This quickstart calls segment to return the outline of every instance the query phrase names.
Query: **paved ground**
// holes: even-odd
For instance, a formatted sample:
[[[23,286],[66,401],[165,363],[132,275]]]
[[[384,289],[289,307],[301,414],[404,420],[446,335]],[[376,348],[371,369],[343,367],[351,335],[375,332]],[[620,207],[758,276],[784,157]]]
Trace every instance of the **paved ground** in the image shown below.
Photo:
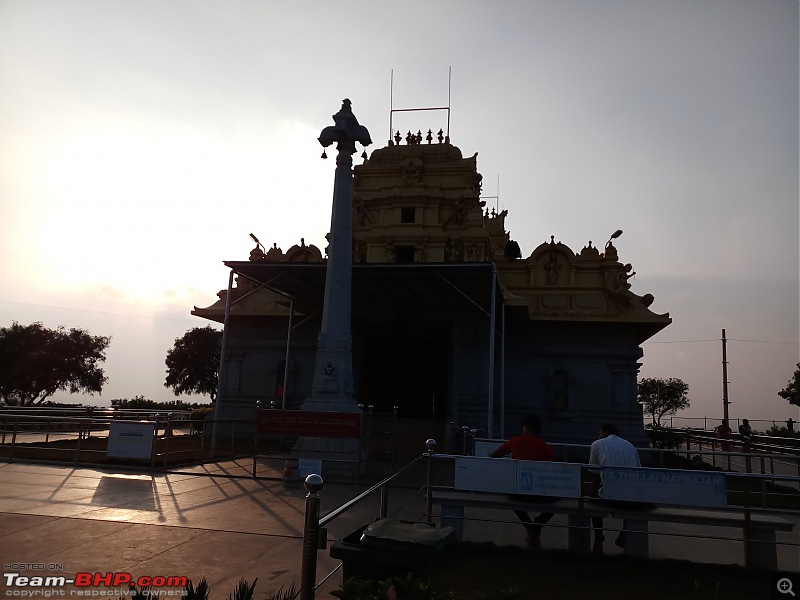
[[[278,465],[259,464],[259,474],[275,478],[254,480],[248,477],[252,469],[252,458],[191,468],[194,473],[156,474],[22,463],[0,464],[0,557],[4,563],[44,564],[44,571],[24,571],[24,575],[62,574],[69,577],[80,571],[92,572],[127,571],[136,576],[172,575],[188,577],[196,583],[202,576],[209,580],[213,598],[226,598],[242,576],[250,581],[258,577],[257,598],[267,597],[279,588],[300,583],[305,488],[299,485],[288,487],[278,479]],[[688,527],[653,526],[654,531],[670,534],[650,537],[652,558],[681,558],[698,562],[743,563],[741,530],[710,529],[705,533],[733,540],[689,538],[699,532]],[[488,520],[468,523],[465,530],[468,540],[523,545],[523,531],[510,514],[488,511],[476,514]],[[334,520],[328,527],[328,540],[337,540],[378,516],[377,495]],[[420,486],[391,490],[389,512],[398,518],[421,520],[425,507]],[[322,516],[365,489],[349,484],[326,484],[322,492]],[[542,541],[545,548],[565,548],[566,544],[565,524],[558,515],[543,533]],[[781,570],[800,571],[800,555],[796,544],[778,549]],[[319,552],[317,581],[337,565],[326,550]],[[328,592],[339,587],[342,575],[338,571],[318,590],[317,598],[329,598]],[[779,534],[779,541],[797,544],[800,539],[800,520],[796,520],[797,529],[789,534]],[[620,552],[612,543],[606,542],[608,554]],[[609,529],[620,524],[607,520]]]

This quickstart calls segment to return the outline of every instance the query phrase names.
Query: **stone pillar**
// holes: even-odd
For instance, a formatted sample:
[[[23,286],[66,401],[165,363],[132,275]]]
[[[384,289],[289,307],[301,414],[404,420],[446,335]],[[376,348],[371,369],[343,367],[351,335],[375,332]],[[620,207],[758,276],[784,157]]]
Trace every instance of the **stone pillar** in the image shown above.
[[[352,271],[352,155],[356,150],[356,141],[365,147],[372,143],[367,129],[359,124],[352,112],[350,100],[345,99],[339,112],[332,116],[335,124],[322,130],[319,141],[325,148],[336,142],[337,152],[331,223],[322,322],[317,348],[311,398],[305,399],[302,410],[357,412],[358,408],[355,400],[352,367],[351,303]],[[358,440],[328,438],[300,438],[294,450],[299,456],[354,461],[358,458]],[[328,472],[351,474],[356,472],[356,463],[331,463],[325,467]]]

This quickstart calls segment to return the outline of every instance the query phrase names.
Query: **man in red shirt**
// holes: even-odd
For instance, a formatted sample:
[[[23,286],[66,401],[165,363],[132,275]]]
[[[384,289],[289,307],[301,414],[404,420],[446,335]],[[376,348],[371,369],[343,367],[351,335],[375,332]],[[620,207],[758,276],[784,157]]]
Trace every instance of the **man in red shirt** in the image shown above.
[[[538,436],[541,430],[541,421],[537,415],[528,415],[522,420],[523,430],[522,434],[511,438],[489,455],[495,458],[501,458],[510,454],[512,459],[538,461],[555,461],[555,454],[552,448]],[[540,536],[542,528],[554,515],[553,513],[541,513],[532,520],[526,511],[514,510],[515,513],[525,527],[527,532],[526,541],[530,548],[537,549],[541,548]],[[526,501],[535,501],[539,496],[522,496]],[[553,498],[540,498],[544,500],[553,500]]]

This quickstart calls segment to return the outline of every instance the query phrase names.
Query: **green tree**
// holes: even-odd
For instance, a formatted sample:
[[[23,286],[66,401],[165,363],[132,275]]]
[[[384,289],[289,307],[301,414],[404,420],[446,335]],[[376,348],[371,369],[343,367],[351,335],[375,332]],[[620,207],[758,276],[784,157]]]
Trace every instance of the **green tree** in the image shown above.
[[[217,388],[222,332],[211,327],[207,326],[203,328],[196,327],[188,331],[181,337],[175,339],[174,345],[167,353],[165,362],[167,367],[167,375],[164,385],[174,391],[175,395],[194,393],[210,396],[212,403],[216,398]]]
[[[778,392],[779,396],[787,400],[791,404],[800,406],[800,363],[797,363],[797,368],[792,377],[787,383],[786,387],[782,390]]]
[[[38,405],[58,391],[90,394],[101,393],[107,378],[99,364],[105,361],[105,351],[109,346],[111,338],[106,336],[93,336],[83,329],[73,328],[66,330],[62,325],[55,329],[48,329],[38,322],[25,326],[14,321],[10,327],[0,328],[0,398],[9,405],[16,406]]]
[[[678,411],[689,407],[688,391],[689,387],[685,382],[677,378],[662,379],[658,378],[643,378],[638,385],[638,398],[647,414],[651,414],[653,425],[661,427],[661,420],[664,416],[673,415]]]
[[[180,400],[174,400],[167,402],[160,402],[151,400],[141,395],[138,395],[132,398],[114,399],[110,401],[112,407],[119,409],[148,410],[155,410],[164,412],[169,411],[189,411],[201,405],[196,403],[186,403]]]

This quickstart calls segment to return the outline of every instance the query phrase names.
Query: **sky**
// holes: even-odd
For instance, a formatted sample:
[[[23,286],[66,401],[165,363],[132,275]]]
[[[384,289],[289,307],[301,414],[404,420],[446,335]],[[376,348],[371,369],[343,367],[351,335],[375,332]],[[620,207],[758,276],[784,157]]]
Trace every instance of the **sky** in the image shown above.
[[[526,257],[551,235],[577,252],[590,241],[601,246],[618,227],[625,232],[616,244],[622,261],[634,264],[633,293],[654,295],[653,312],[670,314],[674,323],[644,344],[641,377],[679,377],[688,383],[691,406],[682,417],[722,416],[722,329],[726,330],[731,419],[799,419],[800,411],[778,396],[800,361],[800,269],[798,189],[798,4],[796,0],[545,0],[274,3],[257,0],[196,1],[0,0],[0,326],[40,321],[49,327],[80,327],[112,338],[104,367],[109,380],[95,405],[138,395],[165,401],[175,398],[164,385],[166,352],[183,332],[208,323],[189,314],[193,306],[209,306],[228,282],[223,260],[245,260],[253,246],[248,233],[286,250],[301,239],[323,248],[330,221],[334,160],[320,160],[318,137],[346,96],[375,141],[368,151],[387,145],[390,108],[450,107],[450,139],[467,156],[477,153],[488,202],[509,211],[506,226]],[[447,128],[447,111],[396,113],[392,124],[402,131]]]

